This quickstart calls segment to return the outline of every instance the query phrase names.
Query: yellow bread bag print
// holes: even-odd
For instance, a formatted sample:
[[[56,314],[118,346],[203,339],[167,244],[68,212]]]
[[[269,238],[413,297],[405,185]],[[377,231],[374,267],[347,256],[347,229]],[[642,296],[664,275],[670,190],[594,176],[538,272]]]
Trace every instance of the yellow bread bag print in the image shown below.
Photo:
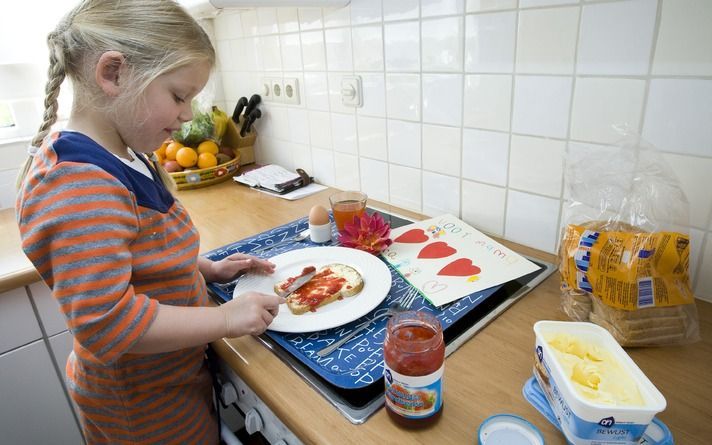
[[[596,147],[571,144],[566,153],[565,193],[567,198],[563,212],[559,256],[562,310],[573,320],[593,322],[607,329],[622,346],[648,346],[690,343],[699,340],[699,323],[689,275],[690,252],[689,221],[689,205],[679,182],[656,149],[636,136],[628,134],[615,146]]]
[[[589,292],[601,298],[606,305],[619,309],[632,310],[648,307],[663,307],[692,303],[694,299],[689,283],[688,265],[689,261],[689,236],[674,232],[608,231],[597,229],[601,224],[590,223],[566,226],[561,248],[563,255],[560,271],[563,280],[568,287]]]

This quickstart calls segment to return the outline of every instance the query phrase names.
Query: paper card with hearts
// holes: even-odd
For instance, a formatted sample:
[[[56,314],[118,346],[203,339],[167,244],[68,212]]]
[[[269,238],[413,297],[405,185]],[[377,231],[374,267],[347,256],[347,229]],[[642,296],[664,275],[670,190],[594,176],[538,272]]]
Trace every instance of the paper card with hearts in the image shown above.
[[[479,291],[502,284],[537,270],[537,265],[485,235],[453,215],[447,214],[401,227],[391,231],[392,245],[381,254],[406,279],[414,286],[418,288],[433,305],[440,306]]]

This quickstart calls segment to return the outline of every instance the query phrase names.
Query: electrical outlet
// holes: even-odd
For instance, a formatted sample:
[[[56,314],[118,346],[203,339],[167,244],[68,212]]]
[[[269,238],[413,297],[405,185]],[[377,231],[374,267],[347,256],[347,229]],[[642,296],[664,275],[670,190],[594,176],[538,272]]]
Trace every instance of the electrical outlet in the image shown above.
[[[271,88],[272,100],[276,102],[283,102],[283,95],[284,97],[282,82],[282,78],[272,78],[271,81]]]
[[[263,101],[272,101],[272,78],[262,78],[260,82],[261,97]]]
[[[285,78],[283,81],[283,86],[284,88],[283,93],[283,97],[284,103],[296,105],[300,105],[300,100],[298,80],[297,78]]]

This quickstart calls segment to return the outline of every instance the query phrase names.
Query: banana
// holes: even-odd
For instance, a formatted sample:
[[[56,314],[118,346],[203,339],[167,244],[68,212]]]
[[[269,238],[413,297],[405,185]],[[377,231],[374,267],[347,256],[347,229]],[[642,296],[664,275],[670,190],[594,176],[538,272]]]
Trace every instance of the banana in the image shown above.
[[[227,128],[227,122],[229,118],[225,112],[221,110],[216,106],[212,106],[212,118],[214,125],[214,134],[217,140],[221,140]]]

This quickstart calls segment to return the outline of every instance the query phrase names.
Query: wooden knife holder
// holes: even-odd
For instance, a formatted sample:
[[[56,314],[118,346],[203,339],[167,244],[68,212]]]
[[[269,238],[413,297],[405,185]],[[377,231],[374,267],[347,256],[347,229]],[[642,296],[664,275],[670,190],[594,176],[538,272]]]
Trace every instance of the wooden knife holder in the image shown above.
[[[223,136],[221,144],[231,147],[239,152],[240,156],[240,164],[243,165],[254,163],[255,159],[254,145],[256,140],[257,134],[253,124],[248,132],[243,136],[240,135],[240,129],[244,121],[245,116],[240,116],[240,122],[236,125],[233,120],[229,119],[226,131]]]

